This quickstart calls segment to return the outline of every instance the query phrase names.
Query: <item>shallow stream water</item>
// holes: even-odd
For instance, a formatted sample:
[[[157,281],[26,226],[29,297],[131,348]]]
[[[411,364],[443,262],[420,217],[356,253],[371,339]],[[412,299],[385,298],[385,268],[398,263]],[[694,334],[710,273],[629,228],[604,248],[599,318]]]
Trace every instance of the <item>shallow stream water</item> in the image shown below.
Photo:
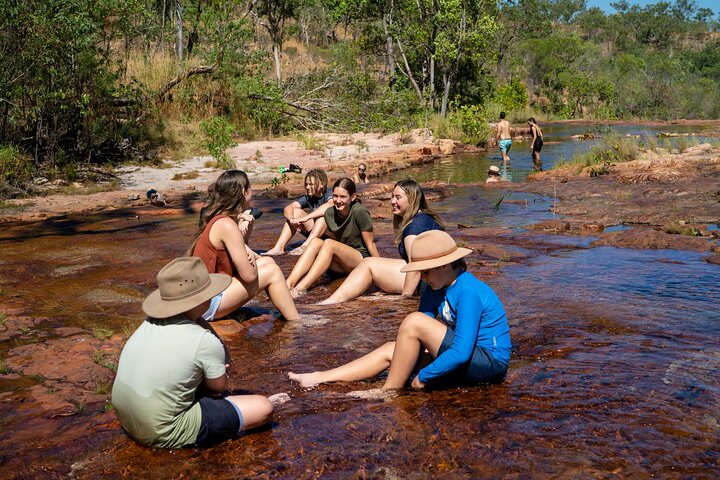
[[[481,228],[453,229],[469,245],[484,227],[493,228],[495,242],[522,257],[522,261],[498,261],[494,273],[482,277],[501,297],[510,320],[514,349],[507,379],[502,385],[429,392],[405,392],[393,400],[372,402],[346,398],[348,391],[381,386],[382,379],[301,389],[288,382],[285,373],[337,366],[393,338],[402,317],[416,308],[417,301],[375,294],[335,307],[307,305],[326,296],[338,284],[325,282],[300,303],[299,310],[313,316],[303,324],[286,323],[261,314],[270,307],[265,297],[255,301],[241,332],[230,341],[232,387],[265,394],[287,391],[293,400],[278,409],[273,427],[208,449],[156,450],[139,447],[123,435],[112,416],[91,408],[70,417],[52,417],[18,396],[42,379],[0,380],[0,473],[5,477],[124,477],[145,478],[473,478],[478,477],[553,478],[716,478],[720,467],[720,312],[720,267],[704,262],[700,253],[670,250],[636,250],[592,246],[592,239],[528,233],[521,227],[550,217],[551,198],[461,185],[433,205],[451,225],[461,224]],[[168,260],[183,253],[193,238],[196,217],[140,217],[109,214],[73,217],[7,228],[0,235],[2,300],[30,317],[44,318],[22,336],[0,341],[0,359],[34,338],[55,339],[59,327],[128,329],[142,321],[139,302],[154,288],[154,274]],[[254,235],[257,248],[269,247],[278,231],[280,201],[258,203],[265,212]],[[389,234],[378,238],[382,250],[396,256]],[[287,275],[297,257],[277,259]]]

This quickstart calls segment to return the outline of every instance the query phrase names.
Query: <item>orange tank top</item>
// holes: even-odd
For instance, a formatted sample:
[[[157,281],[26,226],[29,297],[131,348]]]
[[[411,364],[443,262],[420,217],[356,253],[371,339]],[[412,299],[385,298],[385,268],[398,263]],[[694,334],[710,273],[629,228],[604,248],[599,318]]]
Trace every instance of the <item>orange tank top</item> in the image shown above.
[[[222,218],[231,218],[227,215],[217,215],[210,220],[202,232],[193,252],[193,256],[199,257],[204,263],[209,273],[223,273],[238,278],[240,277],[231,258],[226,249],[217,249],[211,242],[209,237],[211,229],[215,222]]]

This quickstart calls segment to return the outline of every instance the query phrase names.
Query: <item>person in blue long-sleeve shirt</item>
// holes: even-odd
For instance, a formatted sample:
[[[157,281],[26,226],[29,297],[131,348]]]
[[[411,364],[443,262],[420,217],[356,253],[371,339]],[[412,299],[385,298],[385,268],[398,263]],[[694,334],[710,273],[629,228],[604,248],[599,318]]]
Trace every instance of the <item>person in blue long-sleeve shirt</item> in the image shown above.
[[[389,342],[360,358],[334,369],[301,374],[289,373],[289,378],[305,387],[337,381],[355,381],[373,377],[390,368],[384,387],[375,393],[381,396],[385,391],[403,388],[414,371],[418,371],[410,386],[423,389],[426,385],[435,386],[472,385],[501,382],[505,377],[512,347],[506,314],[500,300],[491,288],[467,271],[464,257],[471,253],[470,249],[458,247],[450,235],[443,231],[435,230],[421,233],[412,244],[411,260],[401,271],[420,271],[422,279],[429,286],[422,295],[419,310],[407,316],[400,326],[395,342]],[[355,395],[365,397],[375,395]]]

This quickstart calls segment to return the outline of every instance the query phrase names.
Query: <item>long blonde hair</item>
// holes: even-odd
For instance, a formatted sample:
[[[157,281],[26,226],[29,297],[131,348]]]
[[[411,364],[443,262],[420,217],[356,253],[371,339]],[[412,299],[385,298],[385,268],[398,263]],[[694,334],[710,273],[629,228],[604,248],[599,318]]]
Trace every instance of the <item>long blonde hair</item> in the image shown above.
[[[246,173],[240,170],[229,170],[221,174],[216,181],[208,187],[208,198],[205,203],[200,212],[199,227],[197,235],[188,253],[192,255],[199,239],[208,223],[216,216],[221,214],[228,215],[236,221],[238,216],[247,208],[247,202],[245,196],[247,189],[250,188],[250,182]]]
[[[428,215],[432,218],[444,229],[445,225],[437,213],[429,208],[422,189],[416,181],[411,179],[406,179],[396,183],[393,188],[399,187],[404,191],[408,198],[409,207],[403,216],[397,215],[393,215],[393,226],[395,230],[395,242],[399,244],[401,240],[404,229],[420,211]]]

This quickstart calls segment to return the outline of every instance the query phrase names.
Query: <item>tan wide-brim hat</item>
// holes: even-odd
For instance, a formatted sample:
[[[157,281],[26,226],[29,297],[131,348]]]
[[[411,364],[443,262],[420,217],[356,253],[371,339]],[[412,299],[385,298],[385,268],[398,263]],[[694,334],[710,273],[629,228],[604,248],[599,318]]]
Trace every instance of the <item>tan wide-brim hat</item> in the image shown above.
[[[417,236],[412,244],[410,258],[413,260],[405,266],[401,268],[401,272],[417,271],[430,269],[442,266],[451,263],[472,253],[472,250],[464,247],[458,247],[452,237],[446,232],[439,230],[432,230],[421,233]]]
[[[498,166],[493,165],[489,167],[488,172],[489,173],[500,175],[500,170]]]
[[[174,260],[163,267],[157,275],[158,289],[149,295],[142,304],[143,311],[149,316],[155,318],[168,318],[190,310],[210,299],[227,288],[231,282],[231,276],[224,274],[210,274],[201,259],[197,257],[182,257]]]

